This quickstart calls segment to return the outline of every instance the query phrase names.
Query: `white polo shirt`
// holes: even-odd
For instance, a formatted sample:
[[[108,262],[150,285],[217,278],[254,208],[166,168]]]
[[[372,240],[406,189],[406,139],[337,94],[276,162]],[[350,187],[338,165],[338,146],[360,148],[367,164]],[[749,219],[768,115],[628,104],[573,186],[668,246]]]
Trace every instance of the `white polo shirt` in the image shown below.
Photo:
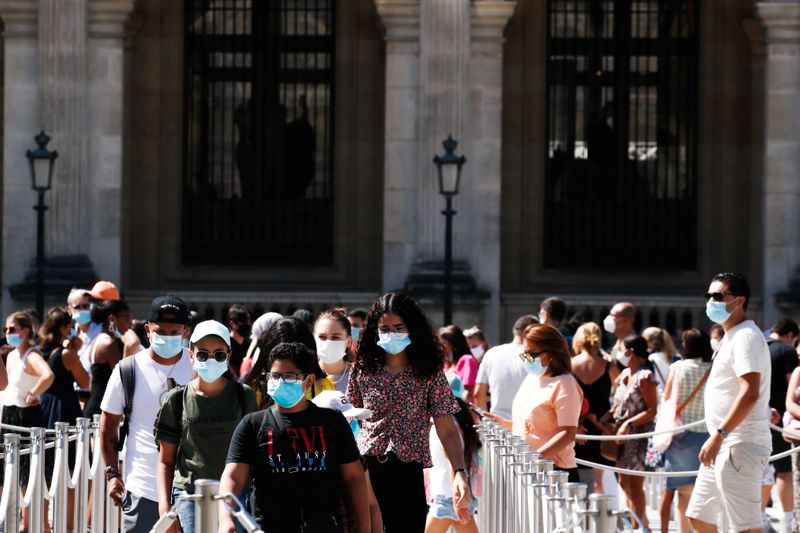
[[[751,443],[770,451],[772,444],[767,414],[770,391],[771,371],[771,363],[769,350],[763,334],[752,320],[746,320],[726,332],[719,350],[714,358],[712,368],[705,388],[704,403],[708,433],[713,434],[722,423],[739,393],[738,378],[746,374],[756,372],[760,374],[759,397],[746,419],[730,433],[729,437],[725,439],[723,446],[730,446],[740,443]]]
[[[491,412],[510,420],[512,415],[512,407],[513,401],[522,383],[527,376],[524,363],[519,356],[524,350],[524,346],[513,342],[493,347],[487,352],[480,363],[476,384],[488,384],[491,397]]]

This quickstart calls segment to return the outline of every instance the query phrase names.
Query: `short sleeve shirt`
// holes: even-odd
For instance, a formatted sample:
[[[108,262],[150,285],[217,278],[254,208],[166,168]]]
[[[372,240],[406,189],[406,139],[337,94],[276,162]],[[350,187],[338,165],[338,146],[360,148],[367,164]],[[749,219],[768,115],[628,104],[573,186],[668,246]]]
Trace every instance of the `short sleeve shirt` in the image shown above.
[[[462,381],[465,386],[473,386],[475,385],[479,367],[478,363],[474,356],[470,354],[465,354],[457,362],[455,371]]]
[[[583,392],[575,379],[570,373],[557,376],[540,376],[529,375],[522,384],[514,399],[512,410],[512,430],[515,435],[522,436],[535,450],[544,445],[557,433],[559,427],[577,427],[583,399]],[[565,468],[576,468],[574,441],[558,452],[555,460],[558,467]]]
[[[727,331],[714,358],[710,375],[706,384],[704,402],[707,426],[709,433],[713,434],[725,418],[739,393],[738,378],[746,374],[757,372],[760,376],[759,396],[757,402],[743,422],[736,427],[724,441],[723,446],[730,446],[740,443],[751,443],[771,451],[771,436],[767,418],[771,375],[770,355],[765,338],[753,321],[746,320]]]
[[[518,355],[525,351],[521,344],[509,343],[491,348],[484,356],[480,365],[476,383],[481,384],[487,384],[491,395],[491,412],[496,414],[506,419],[510,419],[512,415],[512,403],[522,383],[526,378],[527,374],[524,364]]]
[[[350,426],[341,412],[317,406],[308,401],[308,408],[298,413],[280,413],[282,423],[285,429],[281,429],[270,409],[248,414],[236,427],[227,456],[227,463],[250,464],[250,474],[253,480],[257,522],[269,532],[298,531],[302,516],[309,518],[337,515],[342,491],[341,465],[356,462],[360,457]]]
[[[441,370],[431,377],[420,377],[410,367],[394,376],[382,368],[376,373],[366,373],[356,368],[351,375],[347,395],[355,407],[370,409],[373,413],[372,417],[363,421],[358,440],[359,449],[363,455],[378,456],[392,452],[403,462],[419,462],[425,467],[431,467],[431,459],[428,434],[429,419],[456,414],[460,409],[444,374]]]
[[[788,381],[786,376],[791,374],[798,365],[798,356],[796,351],[789,345],[779,340],[771,339],[767,341],[770,354],[772,375],[770,382],[770,396],[769,405],[780,413],[785,412],[785,402],[788,389]]]
[[[184,388],[175,389],[168,394],[158,416],[155,427],[155,440],[179,445],[173,482],[174,486],[183,489],[192,489],[195,479],[219,479],[224,469],[227,449],[234,431],[243,416],[258,409],[252,389],[245,385],[238,385],[230,379],[225,388],[214,396],[206,396],[198,395],[191,383]],[[240,402],[240,393],[243,400],[244,406]],[[243,387],[241,394],[237,387]]]

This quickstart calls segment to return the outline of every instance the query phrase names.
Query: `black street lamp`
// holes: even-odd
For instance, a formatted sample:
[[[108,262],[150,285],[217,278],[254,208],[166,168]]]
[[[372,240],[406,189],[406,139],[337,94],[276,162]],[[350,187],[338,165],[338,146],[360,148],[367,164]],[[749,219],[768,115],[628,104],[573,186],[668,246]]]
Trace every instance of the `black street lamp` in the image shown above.
[[[44,195],[52,186],[53,171],[55,160],[58,156],[57,151],[49,151],[46,147],[51,139],[43,130],[33,138],[38,146],[34,151],[26,150],[26,156],[29,160],[32,183],[32,187],[38,196],[38,201],[34,208],[37,212],[37,238],[36,261],[36,311],[43,319],[44,295],[44,213],[48,208],[44,203]]]
[[[433,160],[437,167],[439,191],[446,199],[446,208],[442,213],[446,217],[445,240],[444,285],[444,326],[452,324],[452,272],[453,268],[452,251],[452,218],[457,212],[452,209],[452,198],[459,193],[462,166],[468,161],[464,156],[457,156],[453,153],[459,143],[450,136],[442,143],[446,153],[442,156],[436,155]]]

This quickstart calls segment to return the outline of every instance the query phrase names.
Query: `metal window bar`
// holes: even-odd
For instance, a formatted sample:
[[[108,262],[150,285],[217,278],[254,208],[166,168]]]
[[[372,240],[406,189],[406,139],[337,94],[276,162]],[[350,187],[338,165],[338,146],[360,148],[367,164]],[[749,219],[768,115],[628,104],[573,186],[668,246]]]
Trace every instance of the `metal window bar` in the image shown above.
[[[181,250],[183,264],[206,265],[330,265],[333,261],[334,210],[333,183],[333,108],[336,0],[185,0],[183,174]]]
[[[544,216],[544,263],[547,268],[596,267],[656,267],[664,269],[694,269],[697,261],[697,132],[699,41],[699,0],[548,0],[547,34],[546,149]]]

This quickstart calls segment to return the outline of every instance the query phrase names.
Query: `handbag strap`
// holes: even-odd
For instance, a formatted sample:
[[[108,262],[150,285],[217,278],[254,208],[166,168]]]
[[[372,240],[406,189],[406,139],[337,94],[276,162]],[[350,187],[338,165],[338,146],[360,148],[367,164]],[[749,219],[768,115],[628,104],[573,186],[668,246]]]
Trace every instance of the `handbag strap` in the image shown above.
[[[681,404],[677,409],[675,414],[676,418],[679,416],[684,409],[699,391],[699,390],[703,385],[706,381],[710,373],[711,369],[710,367],[705,373],[700,381],[696,385],[689,395]]]

